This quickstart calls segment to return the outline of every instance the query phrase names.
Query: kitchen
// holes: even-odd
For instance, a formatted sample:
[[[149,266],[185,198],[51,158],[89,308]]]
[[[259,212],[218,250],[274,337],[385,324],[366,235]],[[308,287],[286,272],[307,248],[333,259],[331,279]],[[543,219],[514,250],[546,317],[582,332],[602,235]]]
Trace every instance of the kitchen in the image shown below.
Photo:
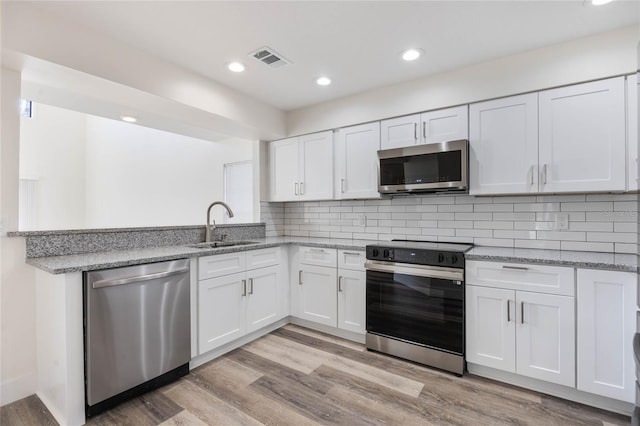
[[[463,62],[449,71],[425,77],[414,75],[415,81],[401,82],[360,94],[346,93],[347,97],[331,101],[326,90],[340,85],[339,78],[316,97],[315,104],[302,108],[283,107],[278,109],[233,92],[228,88],[179,69],[158,59],[61,20],[48,9],[25,6],[21,8],[3,3],[3,18],[16,17],[3,23],[3,65],[16,70],[16,51],[23,62],[25,77],[37,67],[56,79],[58,85],[89,95],[93,89],[75,87],[71,84],[93,76],[119,83],[118,87],[111,87],[101,80],[100,96],[125,96],[130,106],[140,105],[143,100],[126,90],[126,86],[156,96],[149,108],[156,118],[181,118],[200,131],[216,131],[247,139],[273,140],[309,134],[428,111],[633,73],[637,66],[637,9],[627,13],[628,22],[566,38],[554,45],[523,46],[502,56]],[[621,194],[583,191],[569,195],[532,195],[476,197],[466,195],[371,199],[379,196],[376,190],[369,198],[323,201],[269,202],[258,194],[261,221],[266,222],[266,237],[327,238],[382,240],[393,238],[450,241],[471,240],[478,246],[487,246],[581,250],[610,253],[613,257],[637,252],[635,193]],[[29,395],[36,391],[35,273],[24,264],[25,244],[21,238],[7,238],[2,236],[3,342],[3,395],[6,381],[8,390]],[[2,207],[3,229],[14,231],[15,208],[13,183],[18,179],[13,148],[8,141],[17,139],[14,118],[6,120],[3,114],[3,198]],[[3,69],[3,102],[9,102],[12,91],[19,90],[20,75]],[[267,144],[260,144],[253,177],[264,185],[269,182],[268,169],[258,163],[268,157]],[[540,226],[555,226],[556,213],[569,212],[569,233]],[[100,59],[100,51],[119,51],[119,61]],[[158,128],[169,130],[173,120],[155,120]],[[294,63],[298,60],[277,44],[274,48]],[[27,22],[40,31],[23,31],[18,22]],[[126,73],[120,72],[122,63],[138,64]],[[605,7],[632,7],[633,3],[615,2]],[[596,10],[580,3],[580,11],[594,15]],[[211,101],[225,95],[231,107]],[[275,80],[271,90],[282,91],[287,87]],[[334,182],[333,194],[341,191],[339,179]],[[92,56],[87,50],[78,39],[94,48]],[[45,44],[38,33],[52,35]],[[185,120],[184,104],[191,108]],[[312,84],[315,74],[306,77]],[[198,214],[204,219],[204,208]],[[3,113],[10,110],[3,104]]]

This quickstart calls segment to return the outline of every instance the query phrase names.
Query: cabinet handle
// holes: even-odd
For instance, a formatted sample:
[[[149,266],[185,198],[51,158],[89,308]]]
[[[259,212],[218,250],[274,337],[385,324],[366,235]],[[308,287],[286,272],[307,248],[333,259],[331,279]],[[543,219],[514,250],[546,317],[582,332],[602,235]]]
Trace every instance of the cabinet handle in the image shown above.
[[[299,285],[302,285],[302,270],[299,270]]]
[[[243,286],[242,296],[246,296],[247,294],[246,280],[242,280],[242,288]]]
[[[294,195],[298,195],[299,189],[299,185],[296,181],[296,183],[294,183]]]
[[[345,184],[345,179],[341,179],[341,193],[344,193],[345,191],[345,187],[344,182]]]
[[[521,301],[521,324],[524,324],[524,303],[525,302]]]
[[[346,255],[351,255],[360,256],[360,253],[356,252],[350,252],[344,251],[343,254]]]
[[[519,270],[526,271],[530,269],[527,267],[522,267],[506,265],[503,265],[502,268],[504,269]]]
[[[534,165],[531,165],[530,168],[530,173],[529,171],[530,179],[530,185],[533,185],[534,183]]]
[[[247,294],[252,295],[253,293],[253,278],[249,278],[249,293]]]
[[[510,314],[510,300],[507,300],[507,322],[510,322],[511,321]]]
[[[309,251],[314,252],[325,252],[325,250],[321,248],[309,248]]]
[[[344,277],[340,276],[338,278],[338,292],[342,292],[342,278]]]
[[[304,183],[302,182],[300,182],[300,195],[303,195],[304,193]]]
[[[422,131],[423,137],[425,140],[425,142],[427,137],[426,132],[426,121],[423,121],[422,124]]]
[[[543,184],[547,185],[547,164],[544,164],[543,169]]]
[[[419,125],[416,123],[414,123],[414,138],[417,142],[418,138],[417,127]]]

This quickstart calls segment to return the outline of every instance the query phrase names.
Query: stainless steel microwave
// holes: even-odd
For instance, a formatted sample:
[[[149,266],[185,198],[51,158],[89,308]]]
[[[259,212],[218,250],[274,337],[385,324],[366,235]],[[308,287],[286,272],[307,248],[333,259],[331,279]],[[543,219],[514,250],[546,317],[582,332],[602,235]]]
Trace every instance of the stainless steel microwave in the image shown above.
[[[468,192],[468,140],[458,140],[439,143],[427,144],[378,151],[379,167],[379,192],[383,194],[392,194],[426,192],[440,192],[445,191]]]

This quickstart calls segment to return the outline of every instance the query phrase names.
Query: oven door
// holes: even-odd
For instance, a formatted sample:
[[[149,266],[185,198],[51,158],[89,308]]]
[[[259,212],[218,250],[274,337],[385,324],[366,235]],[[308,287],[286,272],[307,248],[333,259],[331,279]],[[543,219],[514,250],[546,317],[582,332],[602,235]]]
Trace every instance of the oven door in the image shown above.
[[[456,354],[463,355],[464,349],[464,294],[463,273],[460,269],[428,267],[385,262],[367,261],[366,284],[366,328],[367,332]]]

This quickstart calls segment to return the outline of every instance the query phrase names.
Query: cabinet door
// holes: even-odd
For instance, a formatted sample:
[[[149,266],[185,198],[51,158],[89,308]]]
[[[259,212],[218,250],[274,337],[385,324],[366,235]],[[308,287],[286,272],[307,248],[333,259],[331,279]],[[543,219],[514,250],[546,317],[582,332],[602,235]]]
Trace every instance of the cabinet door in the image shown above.
[[[511,290],[466,285],[466,360],[470,362],[510,372],[516,372],[515,331],[515,292]]]
[[[279,282],[280,270],[279,266],[272,266],[258,269],[247,272],[247,332],[252,332],[272,323],[279,319]]]
[[[299,299],[298,313],[301,318],[330,326],[337,327],[337,300],[336,293],[337,289],[336,276],[336,269],[334,268],[306,265],[300,265],[298,289]]]
[[[269,160],[270,182],[270,201],[288,201],[295,200],[299,193],[299,166],[298,137],[275,141],[269,143]]]
[[[468,125],[468,106],[465,105],[457,107],[449,108],[423,113],[421,116],[422,138],[422,143],[438,143],[469,138]]]
[[[245,296],[246,290],[245,273],[239,273],[200,281],[198,289],[198,346],[199,354],[204,353],[240,337],[246,333],[246,326],[245,322],[246,312]]]
[[[362,334],[365,334],[366,318],[366,271],[343,270],[339,270],[338,283],[338,328]]]
[[[301,200],[324,200],[333,198],[333,178],[334,174],[333,165],[334,160],[333,153],[333,131],[327,131],[299,137],[299,162],[300,166],[299,177],[299,192]]]
[[[381,149],[390,149],[411,146],[420,143],[420,132],[419,128],[420,122],[420,114],[400,117],[381,121],[380,125],[381,131],[381,141],[380,143]]]
[[[523,375],[571,387],[575,387],[575,314],[573,297],[524,292],[516,292],[516,341],[517,373]]]
[[[472,104],[469,109],[470,177],[470,194],[500,194],[538,192],[538,109],[537,94],[533,93]]]
[[[335,268],[337,264],[337,250],[332,248],[326,248],[312,247],[301,246],[298,249],[300,263],[311,265],[332,267]]]
[[[359,271],[365,271],[364,264],[366,259],[366,255],[365,251],[338,250],[338,258],[337,262],[338,268],[343,269],[347,269]]]
[[[638,138],[639,113],[638,102],[639,98],[638,93],[640,89],[640,83],[637,73],[627,77],[627,133],[628,155],[628,164],[627,187],[628,191],[638,191],[639,187],[638,174],[638,145],[640,142]]]
[[[377,152],[380,148],[380,122],[376,122],[340,129],[337,135],[336,146],[336,165],[335,194],[338,199],[374,198],[379,198],[377,168]]]
[[[636,328],[637,275],[629,272],[589,270],[579,269],[577,275],[577,388],[584,391],[629,402],[635,402],[635,369],[632,342]]]
[[[539,139],[540,190],[544,192],[582,192],[616,190],[624,190],[626,186],[625,125],[625,84],[624,77],[604,80],[543,91],[539,93]]]

